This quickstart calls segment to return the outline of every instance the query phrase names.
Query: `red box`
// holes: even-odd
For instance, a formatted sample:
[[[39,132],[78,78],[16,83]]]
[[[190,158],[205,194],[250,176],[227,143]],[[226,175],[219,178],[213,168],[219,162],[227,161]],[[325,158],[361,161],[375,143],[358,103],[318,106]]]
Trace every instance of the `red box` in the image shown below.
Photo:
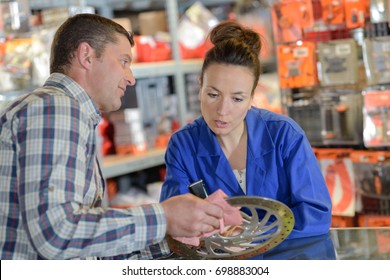
[[[137,62],[153,62],[170,60],[172,58],[170,45],[166,42],[160,41],[155,40],[152,36],[135,36],[134,38],[136,46],[136,51],[135,56]]]

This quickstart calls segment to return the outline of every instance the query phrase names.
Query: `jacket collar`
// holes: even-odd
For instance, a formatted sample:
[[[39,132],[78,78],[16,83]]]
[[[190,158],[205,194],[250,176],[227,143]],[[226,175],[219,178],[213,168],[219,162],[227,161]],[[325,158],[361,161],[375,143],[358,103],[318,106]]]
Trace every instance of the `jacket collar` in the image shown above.
[[[247,195],[254,195],[255,189],[262,186],[265,178],[266,162],[266,155],[274,150],[274,144],[271,137],[265,122],[261,115],[263,111],[253,108],[248,111],[245,121],[247,126],[248,139],[247,162],[246,172],[247,176]],[[197,147],[198,157],[200,161],[211,161],[214,169],[209,172],[219,177],[234,194],[240,191],[237,188],[240,188],[234,175],[230,168],[227,168],[229,164],[220,147],[213,132],[208,128],[203,118],[196,120],[200,126],[205,126],[200,129],[199,141]]]

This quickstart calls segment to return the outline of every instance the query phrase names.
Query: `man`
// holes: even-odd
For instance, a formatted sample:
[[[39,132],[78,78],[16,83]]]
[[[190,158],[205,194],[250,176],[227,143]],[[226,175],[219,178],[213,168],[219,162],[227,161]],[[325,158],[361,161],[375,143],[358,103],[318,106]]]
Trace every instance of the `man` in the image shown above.
[[[0,204],[0,259],[63,259],[86,258],[157,258],[170,251],[162,241],[167,233],[173,236],[194,237],[219,227],[219,220],[224,212],[217,206],[190,195],[177,196],[162,203],[126,209],[103,208],[101,204],[104,188],[104,182],[96,155],[95,129],[100,120],[101,113],[119,109],[127,86],[132,86],[136,83],[130,67],[132,60],[131,48],[134,44],[132,36],[118,24],[101,16],[90,14],[81,14],[70,18],[58,29],[54,37],[51,51],[50,70],[51,75],[42,87],[12,102],[0,114],[0,183],[1,187]]]

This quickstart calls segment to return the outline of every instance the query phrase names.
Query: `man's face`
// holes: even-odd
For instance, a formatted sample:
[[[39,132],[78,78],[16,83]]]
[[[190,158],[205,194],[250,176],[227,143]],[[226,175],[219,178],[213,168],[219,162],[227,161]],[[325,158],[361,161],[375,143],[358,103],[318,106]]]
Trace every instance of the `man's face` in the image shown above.
[[[93,58],[94,62],[90,77],[89,76],[90,89],[89,94],[101,111],[106,112],[114,111],[119,109],[121,105],[121,99],[124,95],[127,85],[135,85],[135,79],[131,70],[130,67],[132,60],[131,46],[126,36],[118,35],[118,42],[114,44],[112,43],[108,44],[103,54],[100,58]]]

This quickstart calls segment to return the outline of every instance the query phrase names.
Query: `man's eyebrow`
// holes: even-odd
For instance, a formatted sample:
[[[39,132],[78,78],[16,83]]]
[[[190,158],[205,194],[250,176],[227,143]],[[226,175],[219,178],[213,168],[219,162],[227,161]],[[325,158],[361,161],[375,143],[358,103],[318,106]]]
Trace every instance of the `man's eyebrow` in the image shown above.
[[[132,61],[132,57],[130,55],[126,54],[124,54],[120,55],[124,58],[128,59],[131,63]]]

